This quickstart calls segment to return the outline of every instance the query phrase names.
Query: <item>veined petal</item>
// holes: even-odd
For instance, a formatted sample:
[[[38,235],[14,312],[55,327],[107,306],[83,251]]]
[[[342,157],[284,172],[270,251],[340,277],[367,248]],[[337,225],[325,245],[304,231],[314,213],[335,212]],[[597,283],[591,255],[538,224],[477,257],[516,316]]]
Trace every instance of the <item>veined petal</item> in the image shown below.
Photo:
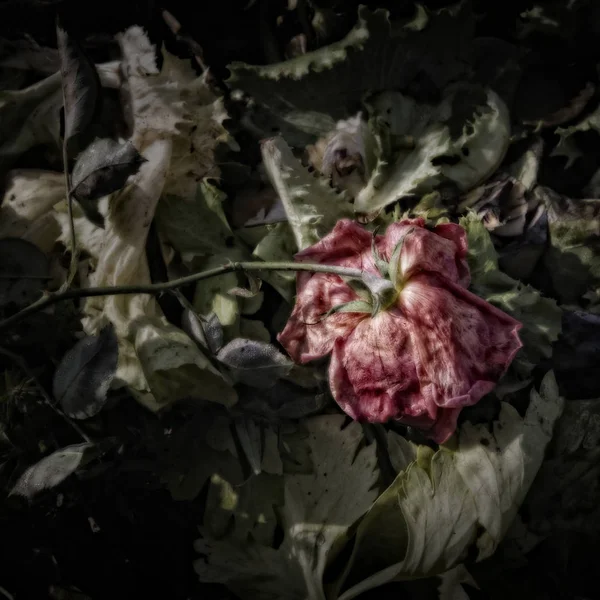
[[[417,371],[422,393],[438,406],[446,408],[457,408],[474,404],[492,389],[503,374],[522,345],[518,335],[521,323],[457,284],[428,273],[420,273],[411,278],[400,294],[398,306],[411,326],[411,337],[417,364]]]
[[[468,245],[467,235],[465,229],[458,224],[450,223],[444,223],[436,226],[433,230],[435,234],[451,241],[455,244],[457,250],[455,258],[459,280],[458,283],[467,289],[471,281],[470,273],[467,261]]]
[[[339,406],[350,416],[358,421],[383,422],[393,419],[417,428],[439,443],[446,441],[456,429],[456,424],[461,408],[442,408],[435,403],[435,396],[429,388],[422,389],[418,375],[417,360],[410,333],[410,325],[398,310],[393,309],[361,322],[347,339],[339,338],[334,345],[329,371],[330,389]]]
[[[303,363],[320,358],[330,353],[337,338],[346,337],[359,322],[365,318],[365,313],[338,312],[323,318],[326,313],[336,306],[360,299],[350,286],[339,276],[330,274],[299,272],[297,276],[297,294],[295,306],[284,330],[279,334],[278,339],[295,361]],[[332,231],[316,244],[298,253],[295,257],[298,262],[310,262],[355,268],[378,275],[371,249],[372,235],[357,223],[349,219],[341,219]]]
[[[332,308],[359,299],[355,291],[337,275],[316,273],[302,273],[303,277],[298,276],[298,288],[296,302],[292,313],[284,329],[277,338],[293,359],[297,362],[303,363],[323,357],[331,352],[336,339],[348,336],[357,324],[368,316],[364,313],[337,312],[323,318]]]
[[[462,229],[454,224],[451,228],[441,224],[433,231],[426,229],[424,218],[404,220],[393,224],[389,226],[383,239],[379,244],[380,252],[389,260],[399,242],[404,238],[400,259],[400,271],[405,278],[410,278],[413,274],[424,271],[438,274],[453,282],[467,287],[469,282],[468,267],[466,261],[467,243],[463,232],[462,238],[454,228]]]
[[[410,326],[399,310],[394,309],[377,314],[374,318],[366,319],[357,325],[354,331],[345,339],[338,339],[334,347],[329,373],[332,394],[343,410],[358,421],[382,422],[405,415],[417,418],[423,416],[430,420],[435,418],[437,407],[432,403],[425,407],[421,396],[410,332]]]
[[[318,242],[295,255],[295,259],[299,262],[310,262],[355,268],[368,272],[379,274],[372,255],[372,234],[357,223],[349,219],[341,219],[336,225],[332,231]]]

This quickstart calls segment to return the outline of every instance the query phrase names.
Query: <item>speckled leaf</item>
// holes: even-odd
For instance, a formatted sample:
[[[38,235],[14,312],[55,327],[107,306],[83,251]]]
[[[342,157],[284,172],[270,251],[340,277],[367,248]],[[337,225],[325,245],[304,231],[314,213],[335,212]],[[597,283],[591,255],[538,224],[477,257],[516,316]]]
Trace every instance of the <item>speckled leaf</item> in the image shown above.
[[[116,372],[118,360],[118,344],[116,335],[112,326],[106,326],[98,336],[87,336],[81,340],[64,356],[55,373],[53,383],[53,394],[60,404],[63,411],[72,418],[83,419],[93,416],[101,410],[106,402],[109,388]]]

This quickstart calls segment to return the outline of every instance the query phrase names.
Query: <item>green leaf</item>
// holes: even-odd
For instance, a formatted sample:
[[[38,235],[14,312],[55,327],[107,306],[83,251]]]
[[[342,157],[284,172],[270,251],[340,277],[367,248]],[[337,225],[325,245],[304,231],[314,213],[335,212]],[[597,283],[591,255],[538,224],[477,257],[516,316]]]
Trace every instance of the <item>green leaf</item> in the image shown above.
[[[158,204],[156,211],[157,226],[168,242],[181,253],[184,261],[190,261],[197,256],[203,257],[217,254],[226,255],[232,260],[237,260],[246,255],[243,247],[231,231],[222,207],[226,195],[206,179],[199,183],[195,197],[188,199],[172,195],[165,195]]]
[[[567,532],[576,536],[595,535],[600,531],[600,489],[598,485],[600,466],[598,459],[598,451],[600,439],[600,399],[574,400],[566,402],[564,412],[558,423],[556,432],[547,456],[525,501],[526,509],[531,516],[527,524],[532,532],[545,537],[549,534],[555,536],[558,542]]]
[[[426,577],[445,572],[462,561],[473,543],[477,547],[477,561],[489,557],[498,545],[515,516],[543,460],[545,449],[552,436],[552,429],[564,406],[551,371],[544,379],[539,393],[532,389],[530,404],[524,419],[510,404],[503,403],[498,420],[490,431],[487,425],[464,424],[458,435],[458,449],[454,452],[443,448],[435,452],[427,447],[419,447],[416,460],[400,473],[394,482],[377,500],[358,527],[354,550],[346,571],[346,586],[352,585],[339,596],[340,600],[356,598],[366,591],[390,581]]]
[[[562,302],[566,304],[579,302],[586,292],[600,286],[600,199],[572,199],[561,195],[547,188],[538,186],[535,191],[537,196],[545,203],[548,213],[548,220],[550,244],[544,256],[544,262],[550,274],[555,292]]]
[[[72,418],[83,419],[93,416],[101,410],[107,401],[107,394],[116,372],[118,361],[118,342],[113,328],[111,324],[102,330],[98,336],[87,336],[80,340],[65,354],[56,370],[53,380],[53,395],[59,403],[64,413]]]
[[[193,303],[194,311],[201,315],[208,315],[214,313],[222,327],[226,338],[233,339],[239,335],[240,306],[240,299],[228,293],[229,289],[238,285],[239,277],[237,273],[231,272],[198,282],[195,289]],[[219,266],[227,262],[227,255],[218,254],[206,260],[194,260],[194,270],[199,271]]]
[[[97,209],[97,200],[122,188],[129,177],[137,172],[140,166],[145,160],[130,142],[122,144],[108,138],[95,140],[80,154],[73,169],[71,194],[79,203],[90,220],[102,227],[104,220]]]
[[[256,319],[240,318],[240,337],[267,343],[271,341],[271,334],[262,321]]]
[[[21,476],[11,491],[11,494],[17,494],[30,499],[36,494],[46,489],[55,487],[72,474],[84,463],[84,457],[88,459],[96,445],[89,443],[68,446],[56,451],[28,468]]]
[[[297,251],[296,243],[292,229],[288,223],[279,223],[273,227],[261,241],[257,245],[253,252],[254,256],[266,262],[277,261],[290,261]],[[270,284],[289,302],[293,302],[296,275],[292,272],[273,272],[263,273],[262,278]]]
[[[390,23],[387,11],[380,9],[372,12],[365,7],[360,7],[356,26],[340,41],[284,62],[258,67],[237,62],[229,66],[232,75],[227,84],[234,89],[240,89],[254,97],[263,111],[261,127],[266,131],[266,124],[279,126],[285,138],[306,145],[306,135],[303,139],[296,134],[302,133],[317,137],[333,129],[336,121],[352,116],[365,93],[413,87],[420,93],[418,78],[423,72],[432,86],[439,90],[465,73],[467,66],[468,41],[472,34],[472,16],[467,2],[458,5],[435,13],[427,13],[419,5],[414,19],[403,23]]]
[[[236,594],[249,600],[269,598],[288,599],[310,598],[316,600],[326,600],[323,578],[325,568],[333,560],[349,537],[350,528],[366,511],[378,495],[374,488],[378,475],[374,445],[364,448],[361,426],[355,422],[342,429],[344,418],[340,414],[313,418],[305,421],[314,469],[312,473],[284,473],[284,503],[280,508],[284,538],[278,549],[248,540],[244,543],[203,539],[196,543],[196,548],[206,557],[196,562],[195,567],[202,581],[224,583]]]
[[[471,287],[473,292],[509,314],[524,324],[519,334],[524,345],[517,355],[511,367],[516,369],[522,377],[526,377],[543,358],[549,358],[552,353],[552,343],[557,340],[561,330],[562,312],[554,300],[544,297],[534,288],[513,279],[498,269],[498,258],[489,234],[484,225],[472,213],[460,219],[460,224],[466,229],[469,249],[467,258],[472,278]]]
[[[140,318],[136,324],[134,347],[153,396],[153,409],[157,410],[183,398],[193,397],[230,406],[236,402],[237,396],[232,387],[201,352],[191,339],[181,330],[156,318]]]
[[[61,78],[58,73],[22,90],[0,92],[0,168],[4,169],[25,152],[36,145],[53,145],[58,148],[60,133],[59,111],[62,106]]]
[[[248,339],[236,338],[223,347],[217,354],[217,360],[229,368],[233,377],[236,381],[253,387],[264,388],[272,387],[278,379],[290,372],[294,364],[272,344]]]
[[[64,138],[69,154],[73,156],[85,148],[86,131],[97,113],[101,100],[101,89],[99,77],[95,66],[87,57],[76,40],[72,37],[62,28],[57,19],[56,30],[58,47],[60,59],[60,66],[64,106]]]
[[[496,170],[504,156],[509,143],[510,121],[508,110],[500,97],[491,90],[484,91],[477,86],[463,85],[452,89],[430,117],[429,123],[416,139],[414,149],[401,153],[394,163],[384,168],[386,172],[385,178],[378,174],[378,180],[385,179],[381,184],[373,180],[357,195],[355,208],[359,212],[369,213],[376,211],[406,196],[431,192],[445,182],[452,182],[462,191],[469,190]]]
[[[166,485],[174,500],[179,501],[190,501],[196,498],[211,477],[226,472],[232,463],[237,463],[237,458],[224,448],[213,448],[208,442],[209,433],[218,436],[230,435],[229,426],[229,419],[221,418],[221,413],[213,409],[213,405],[207,405],[193,414],[159,441],[159,461],[161,481]]]
[[[262,142],[262,156],[267,173],[283,204],[296,242],[297,249],[302,250],[316,243],[333,228],[339,219],[353,216],[354,212],[350,199],[346,194],[340,194],[333,190],[327,181],[312,175],[295,157],[283,138],[277,137]]]

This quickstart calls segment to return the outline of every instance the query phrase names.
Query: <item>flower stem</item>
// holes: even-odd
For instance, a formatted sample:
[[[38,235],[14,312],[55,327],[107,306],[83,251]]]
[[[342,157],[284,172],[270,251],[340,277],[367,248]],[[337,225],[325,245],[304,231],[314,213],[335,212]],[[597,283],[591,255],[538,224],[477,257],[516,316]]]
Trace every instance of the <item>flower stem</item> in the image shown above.
[[[61,290],[55,293],[47,293],[35,302],[10,317],[0,322],[0,331],[4,330],[32,314],[40,311],[54,304],[71,299],[91,297],[136,294],[148,294],[155,295],[172,291],[185,285],[234,271],[249,272],[272,271],[306,271],[318,273],[329,273],[351,278],[362,278],[363,273],[360,269],[320,264],[289,262],[266,262],[255,261],[251,262],[234,262],[167,282],[154,284],[103,287]]]

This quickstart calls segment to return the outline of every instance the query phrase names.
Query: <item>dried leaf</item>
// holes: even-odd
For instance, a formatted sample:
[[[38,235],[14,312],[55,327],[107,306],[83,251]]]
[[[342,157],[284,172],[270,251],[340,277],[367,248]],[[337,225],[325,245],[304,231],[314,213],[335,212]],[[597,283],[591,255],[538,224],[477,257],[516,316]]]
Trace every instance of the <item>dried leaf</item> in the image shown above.
[[[116,373],[118,361],[118,345],[113,326],[106,326],[98,336],[87,336],[81,340],[64,356],[55,373],[53,384],[53,393],[65,413],[72,418],[83,419],[90,417],[98,413],[106,403],[108,390]]]
[[[83,461],[85,453],[95,445],[90,443],[84,443],[65,447],[44,458],[30,467],[22,475],[10,493],[23,496],[30,499],[36,494],[46,489],[55,487],[76,471]]]
[[[182,329],[195,341],[211,352],[211,354],[216,354],[223,345],[223,336],[224,338],[223,328],[216,314],[212,311],[206,318],[200,315],[190,308],[186,308],[182,315]]]
[[[276,380],[285,375],[291,370],[293,363],[271,344],[252,340],[238,338],[233,340],[220,350],[217,356],[218,360],[230,368],[238,381],[254,387],[267,388],[274,386]]]
[[[64,175],[60,173],[37,169],[14,169],[7,174],[4,196],[0,204],[0,238],[17,237],[33,243],[44,252],[50,252],[60,234],[60,227],[52,210],[53,206],[65,199]]]
[[[241,446],[254,474],[259,475],[262,471],[262,458],[264,446],[264,442],[262,432],[258,423],[253,419],[246,417],[241,417],[235,421],[235,429]]]
[[[99,226],[103,227],[104,220],[97,208],[97,200],[122,188],[130,176],[138,172],[140,166],[145,160],[138,152],[131,142],[121,144],[111,139],[97,139],[84,150],[78,158],[73,169],[71,194],[80,204],[86,215],[91,221]]]
[[[92,121],[99,107],[100,97],[100,80],[95,66],[87,57],[79,45],[61,26],[57,20],[57,39],[60,58],[65,120],[64,138],[69,155],[74,155],[83,148],[82,142],[85,131]]]

